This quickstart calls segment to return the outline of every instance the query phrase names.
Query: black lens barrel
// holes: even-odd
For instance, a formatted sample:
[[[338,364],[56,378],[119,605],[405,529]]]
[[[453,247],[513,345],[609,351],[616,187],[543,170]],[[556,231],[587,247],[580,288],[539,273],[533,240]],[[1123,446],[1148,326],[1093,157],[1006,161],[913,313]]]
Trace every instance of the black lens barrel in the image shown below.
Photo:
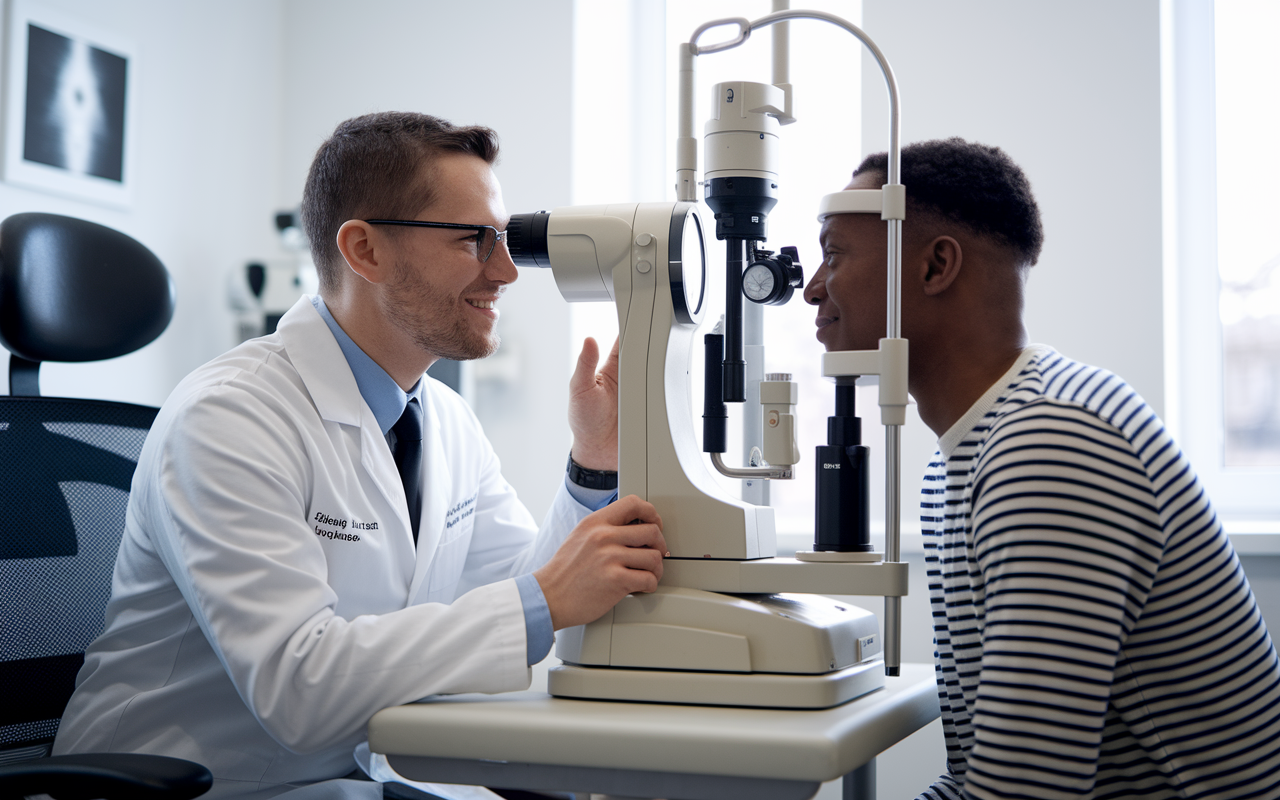
[[[767,239],[767,214],[777,204],[777,183],[767,179],[736,176],[707,180],[704,185],[704,199],[714,213],[717,238],[722,240],[729,237],[761,241]]]
[[[518,266],[549,268],[551,264],[549,256],[547,231],[550,214],[546,210],[513,215],[507,225],[507,246],[513,262]]]
[[[816,447],[816,517],[814,550],[819,551],[852,552],[871,552],[869,520],[869,448],[861,444],[861,421],[856,415],[856,391],[854,379],[838,378],[836,388],[836,414],[828,419],[828,445]]]
[[[721,364],[724,353],[724,336],[720,334],[705,334],[704,339],[705,369],[704,374],[703,451],[709,453],[724,453],[727,449],[727,409],[722,397],[722,379]]]

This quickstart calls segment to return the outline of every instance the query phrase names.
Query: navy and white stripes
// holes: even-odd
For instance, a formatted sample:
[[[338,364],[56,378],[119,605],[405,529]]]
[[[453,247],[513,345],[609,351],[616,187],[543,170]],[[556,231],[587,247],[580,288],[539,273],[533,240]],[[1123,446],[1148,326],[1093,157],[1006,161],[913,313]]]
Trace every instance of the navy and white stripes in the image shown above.
[[[1068,360],[1048,347],[1034,346],[945,436],[925,478],[921,511],[935,632],[937,668],[949,770],[924,796],[939,798],[1280,798],[1280,665],[1241,567],[1195,474],[1151,409],[1118,376]]]

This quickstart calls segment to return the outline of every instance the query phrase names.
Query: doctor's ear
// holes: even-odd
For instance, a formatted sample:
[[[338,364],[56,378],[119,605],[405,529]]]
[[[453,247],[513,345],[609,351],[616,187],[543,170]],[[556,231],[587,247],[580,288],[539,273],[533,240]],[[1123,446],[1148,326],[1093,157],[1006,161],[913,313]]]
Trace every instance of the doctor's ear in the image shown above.
[[[391,262],[385,250],[385,240],[373,227],[363,220],[348,220],[342,225],[337,233],[336,242],[338,248],[351,271],[368,281],[375,284],[384,282]]]

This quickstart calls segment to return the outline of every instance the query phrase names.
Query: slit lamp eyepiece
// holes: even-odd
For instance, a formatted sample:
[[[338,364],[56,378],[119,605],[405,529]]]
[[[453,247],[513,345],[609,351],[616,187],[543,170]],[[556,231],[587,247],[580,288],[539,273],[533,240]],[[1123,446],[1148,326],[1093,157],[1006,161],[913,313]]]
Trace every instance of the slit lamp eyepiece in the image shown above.
[[[548,249],[548,239],[547,232],[550,213],[546,210],[512,215],[508,223],[506,243],[513,262],[518,266],[548,268],[552,267]]]

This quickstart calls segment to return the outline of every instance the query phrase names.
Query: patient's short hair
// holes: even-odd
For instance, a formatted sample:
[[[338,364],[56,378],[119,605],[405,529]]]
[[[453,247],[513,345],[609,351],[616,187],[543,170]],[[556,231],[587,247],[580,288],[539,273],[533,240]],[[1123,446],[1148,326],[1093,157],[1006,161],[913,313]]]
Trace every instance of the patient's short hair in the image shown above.
[[[442,153],[471,154],[492,165],[498,156],[498,135],[491,129],[479,126],[456,126],[440,118],[414,112],[381,112],[353,118],[339,124],[331,136],[320,146],[311,165],[304,188],[301,214],[322,289],[337,288],[343,260],[335,239],[341,225],[349,219],[412,219],[437,198],[431,181],[419,180],[420,165]]]
[[[1027,178],[1019,166],[1001,149],[953,137],[915,143],[902,148],[901,182],[907,187],[907,221],[914,215],[933,215],[941,220],[964,227],[974,234],[989,237],[1013,251],[1020,265],[1035,265],[1042,249],[1044,237],[1039,210]],[[867,157],[853,173],[855,177],[866,173],[887,177],[887,154],[882,152]]]

